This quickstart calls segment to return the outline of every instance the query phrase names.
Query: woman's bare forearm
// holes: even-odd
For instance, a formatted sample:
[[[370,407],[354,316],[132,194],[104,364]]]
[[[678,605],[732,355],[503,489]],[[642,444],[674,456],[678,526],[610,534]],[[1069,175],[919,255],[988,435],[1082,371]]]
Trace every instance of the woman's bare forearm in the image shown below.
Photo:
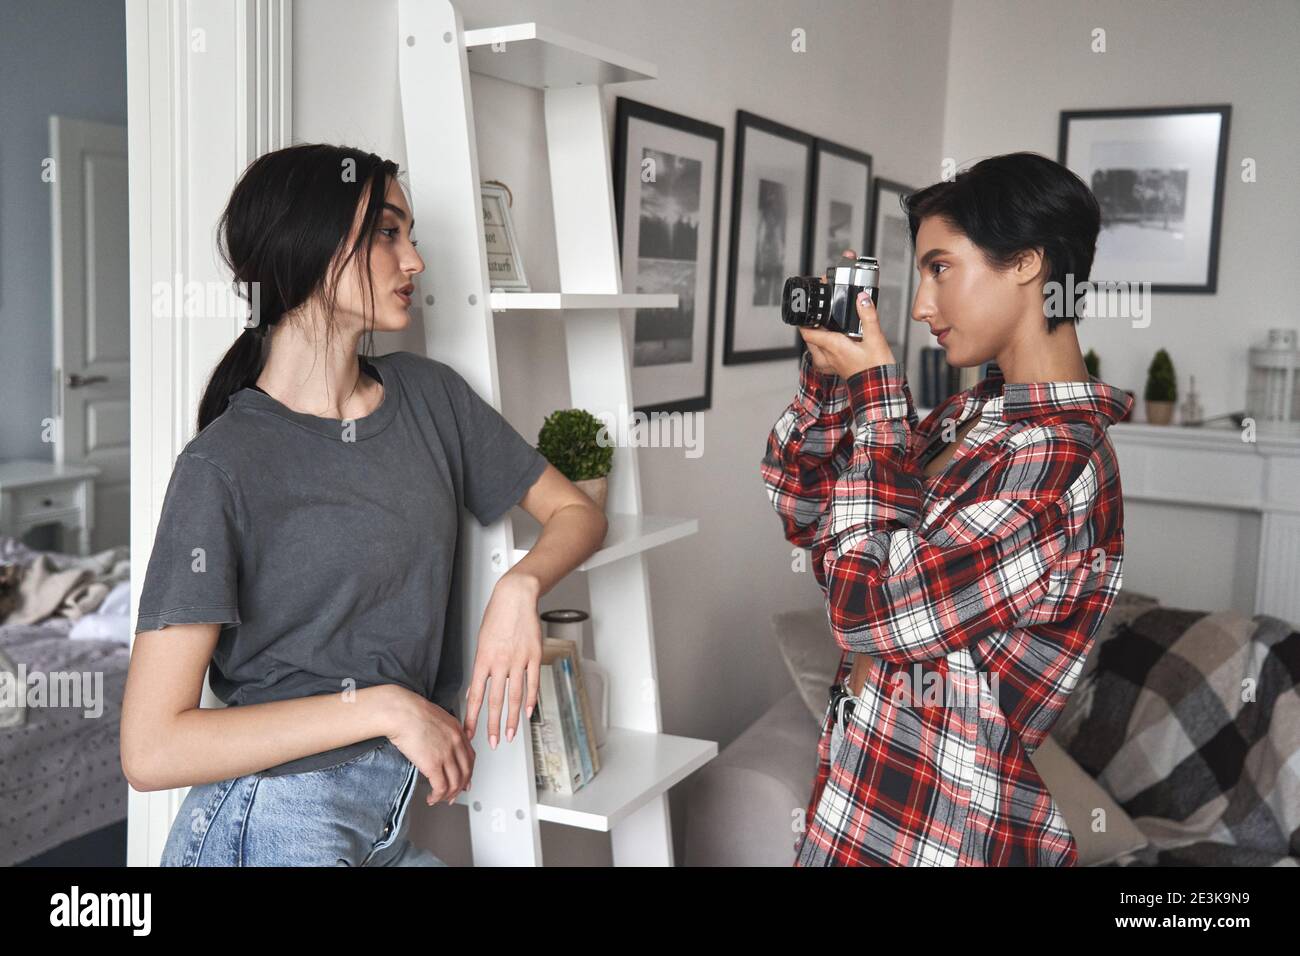
[[[281,763],[375,737],[386,736],[394,731],[401,689],[390,685],[380,685],[349,692],[230,707],[196,708],[181,712],[139,744],[140,765],[130,769],[138,776],[130,782],[136,790],[151,791],[214,782],[257,772]]]
[[[502,580],[526,579],[532,584],[538,596],[548,593],[559,581],[590,556],[600,547],[607,533],[608,521],[604,513],[594,505],[565,505],[556,510],[542,526],[537,540],[529,552],[503,576]]]

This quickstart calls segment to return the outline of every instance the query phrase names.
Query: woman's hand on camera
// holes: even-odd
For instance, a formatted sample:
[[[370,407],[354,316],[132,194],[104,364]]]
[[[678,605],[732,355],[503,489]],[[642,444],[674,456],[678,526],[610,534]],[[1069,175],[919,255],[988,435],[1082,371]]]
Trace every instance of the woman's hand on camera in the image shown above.
[[[876,365],[895,364],[897,360],[880,326],[878,314],[869,294],[865,293],[859,295],[856,305],[862,333],[861,341],[855,340],[842,333],[821,328],[798,327],[798,331],[808,347],[813,365],[818,372],[838,374],[843,381],[856,373]],[[844,252],[845,257],[853,258],[857,255],[850,249]]]
[[[432,805],[445,799],[450,806],[462,790],[469,789],[475,760],[472,744],[458,719],[443,708],[399,685],[385,685],[391,728],[386,735],[429,781],[431,790],[427,803]]]

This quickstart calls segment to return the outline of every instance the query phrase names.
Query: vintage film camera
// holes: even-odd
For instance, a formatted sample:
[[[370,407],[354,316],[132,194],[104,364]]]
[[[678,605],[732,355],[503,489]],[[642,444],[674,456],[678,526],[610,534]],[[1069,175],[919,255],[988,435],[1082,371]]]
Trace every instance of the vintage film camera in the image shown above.
[[[860,256],[854,260],[842,259],[828,267],[825,277],[794,276],[787,279],[782,292],[781,313],[784,323],[795,326],[818,327],[840,332],[859,341],[862,337],[856,302],[858,294],[864,290],[868,291],[874,304],[878,304],[879,266],[874,257]]]

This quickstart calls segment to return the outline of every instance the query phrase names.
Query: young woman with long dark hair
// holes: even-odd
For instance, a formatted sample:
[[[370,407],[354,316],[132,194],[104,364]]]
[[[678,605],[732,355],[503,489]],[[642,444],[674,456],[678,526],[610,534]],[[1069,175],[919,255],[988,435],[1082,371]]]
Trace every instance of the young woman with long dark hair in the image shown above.
[[[1075,865],[1078,849],[1059,808],[1029,760],[1061,712],[1079,677],[1096,630],[1122,585],[1123,513],[1119,469],[1106,429],[1127,414],[1133,398],[1087,373],[1076,334],[1077,314],[1056,308],[1064,291],[1088,280],[1100,224],[1099,204],[1077,175],[1043,156],[1019,153],[992,157],[904,199],[920,277],[911,317],[928,325],[954,367],[995,365],[978,385],[948,398],[919,424],[903,368],[884,336],[870,297],[857,303],[864,333],[861,342],[824,329],[799,329],[809,349],[801,359],[799,394],[775,423],[760,469],[788,541],[812,551],[812,568],[826,598],[830,629],[842,653],[822,724],[816,776],[796,854],[795,865]]]
[[[495,748],[503,709],[507,741],[535,707],[541,652],[537,599],[599,546],[608,525],[601,511],[533,448],[450,365],[410,352],[358,355],[362,334],[405,328],[416,276],[425,268],[411,235],[414,220],[393,163],[361,150],[311,143],[264,154],[243,173],[220,220],[220,249],[236,281],[258,289],[258,314],[213,371],[199,408],[198,432],[178,457],[167,490],[142,591],[121,722],[123,768],[137,791],[190,787],[165,843],[162,865],[441,865],[436,857],[409,844],[407,810],[421,774],[430,782],[429,802],[453,799],[471,784],[477,716],[487,695],[489,743]],[[517,502],[544,525],[536,546],[497,581],[481,624],[463,723],[456,713],[462,676],[458,634],[445,632],[461,505],[487,526]],[[199,708],[205,672],[225,708]]]

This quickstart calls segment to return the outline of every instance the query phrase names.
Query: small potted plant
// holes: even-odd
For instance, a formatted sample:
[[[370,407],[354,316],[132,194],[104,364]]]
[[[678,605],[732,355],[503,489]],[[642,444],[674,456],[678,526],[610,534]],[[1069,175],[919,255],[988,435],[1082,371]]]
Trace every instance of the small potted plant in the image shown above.
[[[560,409],[550,414],[539,431],[538,450],[546,459],[604,510],[607,497],[607,475],[611,469],[614,449],[613,444],[602,445],[597,438],[605,424],[584,409]]]
[[[1165,425],[1171,423],[1177,392],[1175,372],[1170,357],[1164,349],[1159,349],[1150,364],[1144,393],[1147,422]]]

